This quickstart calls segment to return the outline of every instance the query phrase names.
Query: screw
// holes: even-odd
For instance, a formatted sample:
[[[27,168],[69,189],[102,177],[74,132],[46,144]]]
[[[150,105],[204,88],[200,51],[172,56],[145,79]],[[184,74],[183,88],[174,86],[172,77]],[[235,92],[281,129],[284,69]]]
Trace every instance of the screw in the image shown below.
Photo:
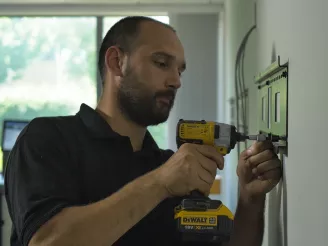
[[[282,73],[282,77],[286,78],[287,76],[287,72],[286,71]]]

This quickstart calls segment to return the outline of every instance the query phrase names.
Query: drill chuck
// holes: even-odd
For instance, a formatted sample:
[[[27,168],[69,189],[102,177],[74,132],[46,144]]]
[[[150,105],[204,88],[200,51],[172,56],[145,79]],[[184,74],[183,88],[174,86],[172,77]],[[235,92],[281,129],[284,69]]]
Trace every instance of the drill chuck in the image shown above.
[[[236,132],[236,136],[235,134],[236,140],[238,142],[243,142],[247,140],[248,138],[249,137],[239,132]]]

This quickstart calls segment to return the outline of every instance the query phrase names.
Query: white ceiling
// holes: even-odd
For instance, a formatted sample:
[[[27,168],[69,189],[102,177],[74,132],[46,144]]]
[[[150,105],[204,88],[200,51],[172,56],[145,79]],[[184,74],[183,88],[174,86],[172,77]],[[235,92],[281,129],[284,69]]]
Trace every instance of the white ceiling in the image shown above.
[[[18,16],[23,15],[27,16],[42,15],[86,15],[86,16],[115,14],[126,15],[134,13],[140,13],[145,14],[150,13],[154,14],[175,13],[216,13],[222,10],[225,0],[0,0],[0,15],[11,16]]]
[[[224,3],[225,0],[0,0],[1,5],[2,4],[39,4],[37,3],[46,4],[66,4],[64,3],[71,4],[125,4],[207,4],[219,4]]]

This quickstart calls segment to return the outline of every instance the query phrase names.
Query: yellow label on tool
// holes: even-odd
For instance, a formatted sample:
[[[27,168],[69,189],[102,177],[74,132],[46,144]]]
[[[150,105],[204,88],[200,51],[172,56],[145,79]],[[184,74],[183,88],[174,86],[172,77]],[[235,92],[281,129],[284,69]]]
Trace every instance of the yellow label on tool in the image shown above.
[[[204,215],[198,216],[193,216],[187,215],[189,216],[182,216],[181,219],[181,225],[194,225],[211,226],[216,226],[217,224],[217,217],[215,216],[202,216]]]

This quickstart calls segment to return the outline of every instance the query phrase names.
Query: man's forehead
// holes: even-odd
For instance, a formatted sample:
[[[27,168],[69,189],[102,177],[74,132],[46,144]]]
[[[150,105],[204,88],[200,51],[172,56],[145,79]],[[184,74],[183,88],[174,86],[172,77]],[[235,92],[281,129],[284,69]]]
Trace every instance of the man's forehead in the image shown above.
[[[168,33],[175,34],[175,31],[169,26],[163,23],[155,21],[145,21],[140,23],[139,28],[140,33],[143,36],[147,35],[146,36],[150,35],[154,32],[159,33]]]
[[[151,22],[145,22],[140,26],[139,39],[139,44],[143,50],[154,54],[160,56],[169,56],[178,60],[182,62],[185,60],[183,47],[178,37],[174,31],[167,27],[159,23]]]

